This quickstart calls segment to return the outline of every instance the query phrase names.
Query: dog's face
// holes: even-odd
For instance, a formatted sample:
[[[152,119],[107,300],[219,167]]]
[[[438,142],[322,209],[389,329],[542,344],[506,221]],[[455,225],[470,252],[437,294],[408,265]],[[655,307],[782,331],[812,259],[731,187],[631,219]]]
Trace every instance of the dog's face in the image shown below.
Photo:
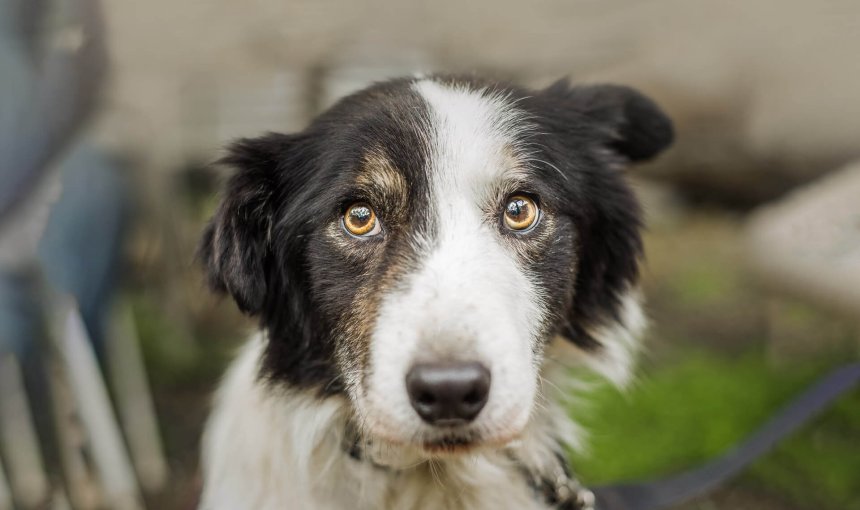
[[[362,430],[373,438],[419,447],[428,453],[510,441],[524,428],[535,405],[544,347],[558,334],[596,356],[613,348],[599,332],[625,323],[625,296],[634,289],[641,252],[639,209],[620,172],[624,163],[651,157],[671,143],[671,124],[653,103],[631,89],[609,86],[570,88],[564,81],[538,93],[471,79],[438,76],[393,81],[373,86],[340,102],[297,135],[274,134],[233,144],[225,163],[236,168],[221,205],[204,236],[201,252],[213,287],[231,293],[245,312],[259,316],[270,337],[262,374],[290,386],[347,394]]]

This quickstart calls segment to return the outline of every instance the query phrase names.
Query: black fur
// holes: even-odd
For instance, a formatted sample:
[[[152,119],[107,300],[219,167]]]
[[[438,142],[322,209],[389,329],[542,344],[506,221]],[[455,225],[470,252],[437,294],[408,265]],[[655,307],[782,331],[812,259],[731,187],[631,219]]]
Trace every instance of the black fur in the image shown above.
[[[595,328],[620,318],[620,297],[637,282],[643,249],[640,233],[642,223],[640,207],[622,172],[624,163],[651,158],[672,144],[673,132],[671,121],[652,101],[630,88],[611,85],[571,87],[566,80],[561,80],[546,89],[523,101],[524,107],[529,108],[545,134],[540,143],[543,159],[555,164],[567,178],[557,183],[563,194],[558,205],[575,224],[578,259],[574,286],[566,317],[559,326],[561,333],[584,349],[596,349],[601,345],[590,333]],[[547,177],[553,173],[545,170]]]
[[[355,308],[358,292],[369,300],[398,275],[390,269],[410,267],[409,237],[417,231],[432,234],[433,226],[428,216],[425,131],[432,128],[425,103],[409,88],[413,80],[405,79],[378,84],[340,102],[297,135],[272,134],[235,143],[222,162],[234,169],[222,202],[203,235],[200,253],[213,289],[231,294],[243,311],[258,318],[270,337],[263,374],[299,387],[316,387],[327,393],[343,390],[341,366],[363,362],[367,346],[342,333],[361,319]],[[671,123],[651,101],[631,89],[613,86],[570,87],[564,80],[538,93],[468,78],[471,85],[506,91],[540,128],[523,135],[536,154],[526,191],[540,198],[541,207],[559,217],[551,243],[536,250],[529,269],[558,306],[559,313],[544,328],[547,336],[559,332],[585,348],[599,348],[599,342],[588,334],[592,328],[619,318],[619,297],[638,279],[638,264],[642,254],[640,209],[619,168],[626,161],[638,161],[654,156],[672,141]],[[385,252],[373,249],[373,244],[356,244],[356,253],[345,252],[322,232],[354,201],[367,200],[373,191],[354,186],[364,157],[371,150],[381,150],[408,184],[408,195],[398,204],[388,200],[375,204],[386,219],[387,237]],[[443,81],[464,81],[456,77],[437,77]]]
[[[244,312],[258,317],[269,338],[263,374],[274,380],[282,380],[299,387],[316,386],[326,393],[342,391],[342,379],[334,361],[340,320],[349,313],[359,282],[379,280],[386,264],[380,260],[372,267],[361,257],[350,258],[330,245],[320,233],[351,202],[367,199],[352,185],[365,152],[370,148],[385,148],[386,155],[408,178],[413,218],[402,220],[417,226],[427,222],[420,218],[422,198],[426,196],[426,179],[419,133],[405,119],[422,121],[422,104],[401,80],[380,84],[345,99],[314,121],[304,132],[294,135],[271,134],[255,139],[240,140],[232,145],[221,162],[235,169],[227,184],[221,204],[204,233],[199,253],[208,273],[208,281],[214,290],[230,293]],[[364,356],[360,349],[346,347],[352,356]]]
[[[283,171],[284,165],[292,154],[296,142],[295,137],[273,133],[256,139],[244,139],[237,142],[231,147],[229,155],[222,159],[220,163],[238,169],[227,184],[222,201],[214,217],[205,230],[200,248],[200,254],[208,268],[208,280],[213,289],[231,294],[242,311],[251,314],[259,313],[267,295],[267,269],[270,253],[270,233],[275,219],[274,214],[281,196],[276,195],[277,190],[284,187],[280,181],[290,174]]]

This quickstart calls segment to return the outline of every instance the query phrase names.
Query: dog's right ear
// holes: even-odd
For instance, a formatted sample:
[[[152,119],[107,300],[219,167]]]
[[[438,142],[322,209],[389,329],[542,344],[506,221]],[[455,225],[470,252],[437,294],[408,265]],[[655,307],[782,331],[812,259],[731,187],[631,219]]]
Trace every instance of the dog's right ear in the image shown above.
[[[266,300],[267,290],[266,267],[271,256],[271,234],[276,206],[275,199],[281,191],[285,160],[295,142],[293,136],[273,133],[258,138],[238,140],[228,148],[228,154],[218,162],[233,169],[233,174],[228,181],[220,204],[205,230],[199,248],[198,255],[206,270],[208,283],[213,290],[229,293],[244,313],[254,315],[260,312]]]
[[[540,97],[547,99],[552,107],[547,114],[562,131],[580,124],[576,119],[568,118],[570,114],[584,115],[594,121],[593,131],[599,142],[625,158],[630,162],[638,162],[651,159],[669,147],[674,140],[674,131],[672,122],[665,112],[652,100],[633,88],[616,85],[586,85],[572,86],[567,79],[561,79],[539,93]]]

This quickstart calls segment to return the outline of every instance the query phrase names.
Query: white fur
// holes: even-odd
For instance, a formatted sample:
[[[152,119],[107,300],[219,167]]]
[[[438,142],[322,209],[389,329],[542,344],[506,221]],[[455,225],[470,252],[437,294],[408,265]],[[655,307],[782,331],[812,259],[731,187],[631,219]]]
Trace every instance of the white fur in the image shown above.
[[[585,390],[572,372],[585,365],[619,383],[627,381],[635,350],[629,342],[644,324],[636,292],[624,299],[627,323],[619,323],[616,328],[606,329],[600,338],[611,357],[595,359],[558,337],[549,349],[540,374],[539,402],[519,438],[497,449],[486,449],[442,460],[429,461],[418,452],[382,442],[366,447],[367,462],[353,460],[343,449],[344,436],[351,408],[343,397],[321,399],[314,395],[266,385],[257,376],[266,339],[260,334],[249,341],[221,384],[203,441],[203,472],[205,481],[200,510],[274,510],[309,509],[392,510],[421,509],[482,510],[489,508],[545,509],[528,488],[518,467],[513,465],[511,456],[535,473],[550,471],[555,449],[559,443],[576,448],[583,447],[583,434],[565,411]]]
[[[345,453],[342,442],[349,406],[342,397],[319,398],[313,395],[272,388],[259,381],[258,370],[265,339],[259,335],[248,342],[226,376],[217,396],[215,407],[203,440],[203,471],[205,482],[200,510],[283,510],[298,509],[403,510],[420,508],[430,510],[484,510],[489,508],[546,509],[544,505],[536,499],[510,454],[535,472],[548,472],[554,459],[553,449],[569,423],[562,408],[551,398],[535,412],[520,439],[503,448],[481,451],[445,460],[408,462],[403,458],[394,458],[382,448],[368,450],[369,462],[356,461]],[[548,383],[547,391],[552,393],[557,383]]]
[[[432,125],[428,173],[431,179],[430,193],[435,231],[434,239],[418,240],[422,266],[382,302],[371,344],[371,373],[366,396],[357,385],[352,388],[363,423],[372,433],[400,443],[434,434],[434,428],[423,423],[411,407],[404,382],[407,372],[416,362],[445,360],[480,361],[492,372],[489,401],[471,427],[486,441],[497,441],[517,435],[526,424],[534,402],[538,365],[534,352],[539,332],[536,328],[546,310],[538,288],[531,282],[512,249],[501,238],[497,223],[486,221],[487,206],[497,207],[498,193],[506,179],[516,178],[517,167],[509,154],[514,143],[513,126],[528,126],[523,116],[504,99],[489,92],[447,87],[426,79],[413,85],[430,107]]]
[[[622,389],[629,385],[639,350],[641,337],[647,327],[648,322],[642,308],[640,291],[634,289],[629,291],[621,297],[621,307],[619,320],[590,331],[591,336],[601,343],[602,349],[596,352],[584,351],[571,342],[567,341],[558,343],[557,348],[552,351],[552,358],[566,365],[582,365]]]

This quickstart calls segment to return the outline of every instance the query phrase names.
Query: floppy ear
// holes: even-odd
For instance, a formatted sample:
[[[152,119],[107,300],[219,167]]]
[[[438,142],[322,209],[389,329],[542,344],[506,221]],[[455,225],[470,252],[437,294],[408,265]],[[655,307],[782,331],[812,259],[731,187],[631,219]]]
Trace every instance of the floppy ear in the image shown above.
[[[209,285],[213,290],[230,293],[242,311],[252,315],[259,313],[266,299],[267,288],[266,267],[271,256],[271,245],[270,240],[275,208],[273,197],[278,191],[283,162],[292,144],[292,136],[271,133],[259,138],[238,140],[228,148],[228,153],[219,163],[233,168],[234,172],[227,183],[221,202],[203,234],[198,254],[205,268]]]
[[[606,146],[633,162],[650,159],[670,146],[675,136],[671,120],[653,101],[632,88],[616,85],[588,85],[572,87],[566,79],[561,79],[540,93],[560,108],[583,115],[595,121],[603,135]]]
[[[551,139],[553,158],[570,175],[567,181],[569,200],[566,211],[576,224],[578,260],[574,292],[561,333],[580,347],[589,350],[599,350],[608,360],[605,372],[613,380],[622,381],[631,361],[630,352],[644,323],[636,296],[640,261],[643,254],[641,235],[641,208],[617,163],[619,156],[630,163],[652,158],[670,145],[673,139],[672,123],[655,103],[631,88],[612,85],[570,86],[567,80],[561,80],[536,95],[540,116]]]

